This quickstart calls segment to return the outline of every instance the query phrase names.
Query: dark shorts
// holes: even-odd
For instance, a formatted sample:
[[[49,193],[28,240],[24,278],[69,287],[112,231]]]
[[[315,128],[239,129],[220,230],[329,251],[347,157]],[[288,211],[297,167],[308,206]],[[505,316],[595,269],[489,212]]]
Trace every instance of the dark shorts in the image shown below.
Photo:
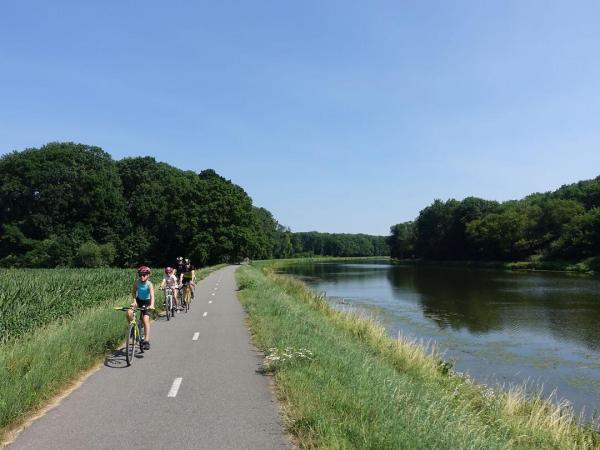
[[[137,298],[136,297],[136,302],[139,308],[140,307],[149,307],[151,303],[151,299],[145,300]],[[149,310],[146,310],[141,313],[144,315],[148,315],[149,317],[150,313]]]

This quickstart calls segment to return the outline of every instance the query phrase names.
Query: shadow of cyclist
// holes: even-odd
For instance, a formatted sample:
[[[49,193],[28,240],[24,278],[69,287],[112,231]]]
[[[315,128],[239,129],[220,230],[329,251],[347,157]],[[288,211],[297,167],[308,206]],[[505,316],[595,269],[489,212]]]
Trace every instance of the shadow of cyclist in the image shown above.
[[[125,351],[125,347],[116,350],[111,354],[106,356],[104,363],[105,366],[111,368],[116,368],[118,369],[127,368],[126,355]],[[135,357],[136,359],[140,359],[144,357],[142,353],[136,352]]]

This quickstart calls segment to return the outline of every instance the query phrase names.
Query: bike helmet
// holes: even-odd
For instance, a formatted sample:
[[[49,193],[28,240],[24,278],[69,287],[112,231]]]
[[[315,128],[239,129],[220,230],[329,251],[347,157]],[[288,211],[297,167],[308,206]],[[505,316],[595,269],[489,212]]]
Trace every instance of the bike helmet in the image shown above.
[[[139,267],[138,268],[138,273],[139,275],[146,274],[150,275],[151,273],[151,269],[147,266],[143,265]]]
[[[173,273],[173,268],[171,267],[166,267],[164,270],[167,275],[169,275],[169,274]]]

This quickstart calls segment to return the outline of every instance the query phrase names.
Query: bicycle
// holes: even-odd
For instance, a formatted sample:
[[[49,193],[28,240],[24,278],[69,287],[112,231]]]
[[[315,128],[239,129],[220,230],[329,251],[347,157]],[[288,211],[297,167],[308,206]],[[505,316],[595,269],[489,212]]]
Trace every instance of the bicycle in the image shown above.
[[[192,287],[190,283],[183,282],[182,288],[180,288],[180,292],[183,291],[181,296],[182,306],[184,308],[185,312],[188,312],[190,306],[192,294]]]
[[[144,331],[142,317],[144,316],[140,313],[149,310],[145,307],[130,307],[115,307],[114,310],[124,311],[133,310],[133,315],[131,320],[129,323],[126,338],[125,354],[126,358],[127,366],[130,366],[133,362],[136,351],[136,342],[138,346],[140,353],[144,353],[144,349],[142,343],[144,339]]]
[[[174,296],[173,289],[169,287],[165,287],[164,289],[160,289],[165,291],[165,307],[166,317],[169,322],[170,317],[175,317],[176,307],[174,300]]]

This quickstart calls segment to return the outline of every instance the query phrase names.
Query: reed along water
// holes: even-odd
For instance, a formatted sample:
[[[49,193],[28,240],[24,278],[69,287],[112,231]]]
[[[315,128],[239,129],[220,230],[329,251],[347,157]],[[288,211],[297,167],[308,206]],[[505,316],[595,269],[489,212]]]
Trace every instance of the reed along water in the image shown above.
[[[526,383],[530,392],[542,387],[545,397],[556,389],[558,398],[569,400],[577,414],[582,413],[588,421],[600,412],[600,277],[558,273],[509,271],[433,266],[411,266],[395,265],[387,261],[297,263],[280,271],[300,278],[314,291],[325,293],[335,308],[366,310],[385,326],[391,336],[403,335],[436,344],[446,360],[454,360],[454,370],[470,374],[478,382],[492,387]]]

